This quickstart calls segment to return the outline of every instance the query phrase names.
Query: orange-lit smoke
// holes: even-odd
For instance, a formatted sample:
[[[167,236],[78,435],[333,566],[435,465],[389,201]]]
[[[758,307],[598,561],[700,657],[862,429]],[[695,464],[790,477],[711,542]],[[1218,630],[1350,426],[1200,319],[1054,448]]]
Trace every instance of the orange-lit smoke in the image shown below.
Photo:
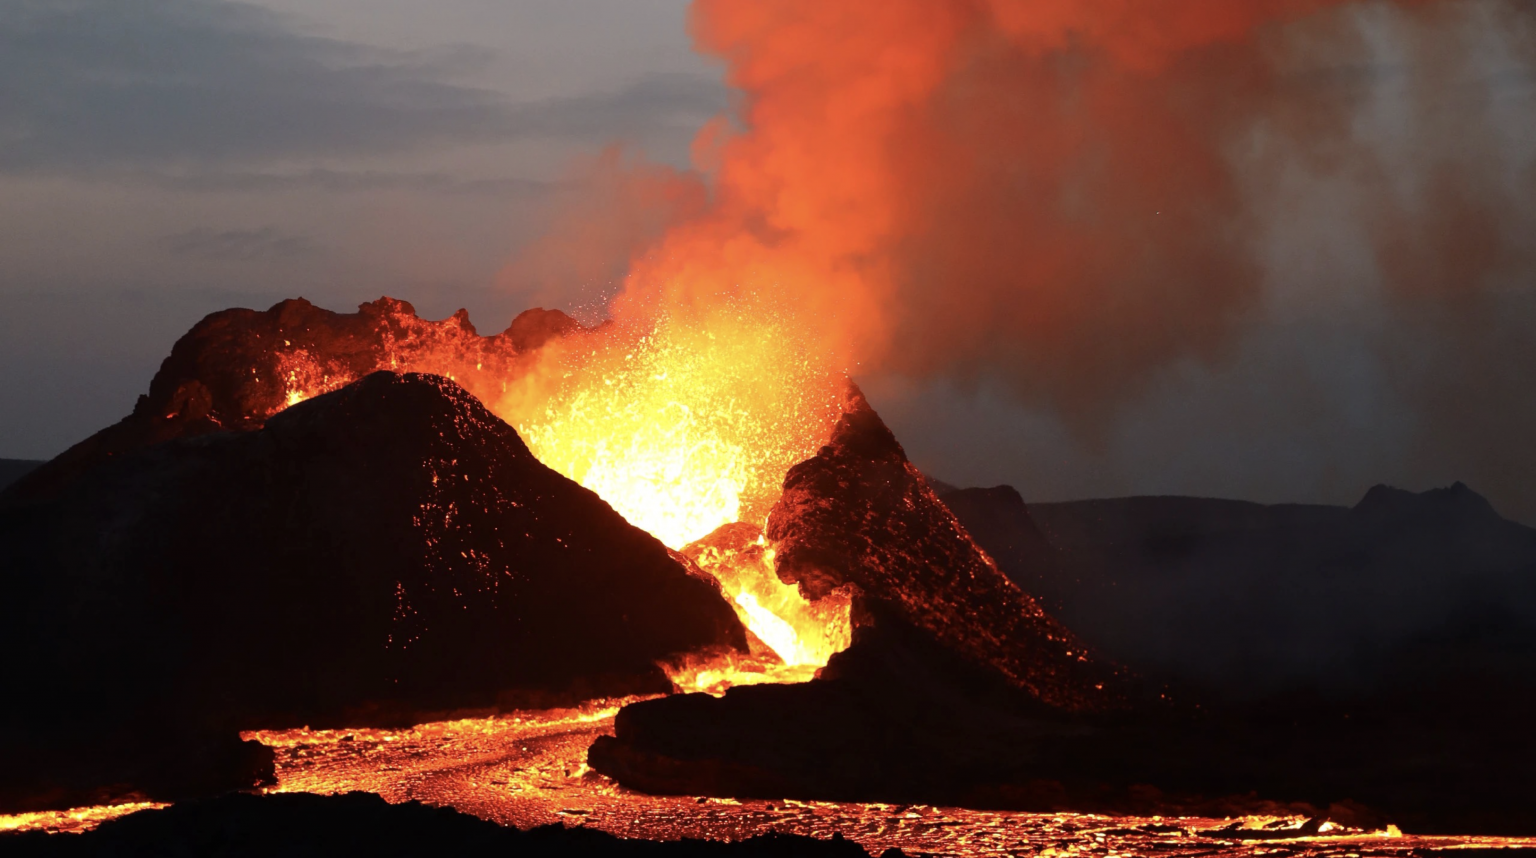
[[[601,494],[626,515],[677,548],[734,519],[758,525],[789,464],[815,449],[831,420],[824,407],[840,373],[884,370],[922,376],[1001,376],[1024,398],[1050,404],[1079,428],[1095,429],[1158,368],[1180,358],[1214,359],[1229,347],[1257,306],[1264,274],[1257,249],[1264,220],[1254,208],[1252,173],[1275,169],[1261,137],[1291,139],[1308,159],[1347,139],[1356,102],[1302,88],[1284,65],[1299,50],[1294,25],[1351,37],[1346,0],[891,0],[696,0],[690,21],[699,49],[726,62],[728,84],[742,94],[741,115],[709,123],[694,142],[696,176],[601,158],[596,175],[614,203],[580,213],[534,252],[546,259],[616,251],[629,256],[628,275],[609,307],[619,330],[649,331],[630,348],[620,333],[589,353],[555,350],[576,363],[531,376],[537,388],[504,406],[542,459]],[[1450,6],[1449,0],[1395,0],[1393,9]]]
[[[785,320],[760,303],[745,307],[722,301],[707,327],[697,327],[663,316],[643,325],[610,325],[545,345],[532,372],[510,381],[488,406],[514,424],[539,460],[597,493],[627,519],[677,550],[723,526],[738,521],[764,523],[789,468],[816,453],[841,412],[841,378],[817,363]]]
[[[1283,133],[1343,132],[1348,112],[1328,105],[1291,105],[1274,63],[1285,25],[1347,5],[1347,0],[955,0],[896,0],[879,4],[813,0],[696,0],[691,21],[698,48],[727,62],[727,82],[745,96],[738,131],[722,120],[705,128],[695,146],[695,161],[713,177],[712,197],[701,213],[677,221],[634,259],[614,314],[709,312],[722,295],[743,290],[776,295],[835,369],[887,369],[916,374],[1002,374],[1026,398],[1042,399],[1088,424],[1170,359],[1219,356],[1258,297],[1262,273],[1254,253],[1256,225],[1242,186],[1243,144],[1262,118]]]

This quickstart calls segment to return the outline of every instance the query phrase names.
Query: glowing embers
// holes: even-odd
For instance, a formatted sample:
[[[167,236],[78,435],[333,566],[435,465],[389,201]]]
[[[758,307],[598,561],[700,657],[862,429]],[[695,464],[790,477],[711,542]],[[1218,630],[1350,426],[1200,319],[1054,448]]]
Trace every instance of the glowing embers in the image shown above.
[[[515,425],[536,456],[544,463],[595,492],[632,523],[676,549],[734,521],[762,521],[779,493],[788,468],[816,453],[841,411],[842,378],[827,372],[800,347],[789,326],[770,314],[724,312],[685,323],[668,318],[643,326],[611,325],[546,346],[539,367],[511,388],[494,409]]]
[[[534,454],[544,463],[597,493],[629,521],[685,554],[721,583],[724,595],[753,636],[753,652],[696,655],[669,669],[681,689],[720,692],[734,684],[807,681],[850,641],[849,598],[839,593],[811,604],[775,575],[773,556],[753,522],[764,522],[791,466],[812,456],[827,440],[842,410],[846,380],[811,357],[782,317],[757,309],[714,312],[707,317],[666,317],[644,326],[612,325],[546,345],[539,365],[503,398],[496,409],[514,423]]]
[[[726,653],[692,659],[671,668],[672,681],[685,690],[721,693],[731,685],[808,681],[835,654],[850,646],[852,633],[850,595],[840,590],[812,603],[801,596],[797,586],[782,582],[775,573],[773,549],[767,545],[759,528],[743,522],[724,526],[684,548],[682,553],[721,583],[723,593],[752,635],[752,654]]]
[[[329,370],[306,349],[292,347],[290,341],[284,341],[285,349],[276,355],[277,371],[283,385],[283,401],[272,411],[275,413],[319,395],[341,388],[355,379],[349,374]]]

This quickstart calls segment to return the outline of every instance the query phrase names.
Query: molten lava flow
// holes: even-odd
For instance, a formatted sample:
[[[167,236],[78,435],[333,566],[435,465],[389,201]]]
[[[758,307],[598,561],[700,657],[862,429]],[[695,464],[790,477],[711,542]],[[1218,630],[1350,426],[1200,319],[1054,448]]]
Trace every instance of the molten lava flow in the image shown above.
[[[814,602],[804,599],[796,586],[782,582],[775,573],[774,552],[758,527],[745,523],[733,523],[684,548],[682,554],[721,583],[723,595],[733,604],[742,623],[754,634],[752,653],[744,657],[735,653],[714,654],[672,665],[668,675],[683,690],[719,693],[733,685],[808,681],[835,654],[850,646],[852,634],[850,594],[840,590]]]
[[[305,792],[327,795],[367,790],[392,803],[416,801],[524,829],[545,825],[583,826],[637,840],[672,841],[687,837],[731,842],[773,832],[802,834],[827,840],[842,835],[876,856],[889,849],[959,857],[1155,855],[1165,858],[1272,855],[1294,858],[1332,858],[1346,854],[1369,858],[1400,858],[1413,854],[1454,855],[1456,850],[1530,850],[1536,839],[1488,836],[1426,836],[1398,831],[1393,825],[1374,832],[1323,822],[1311,836],[1302,832],[1309,816],[1216,818],[1163,816],[1147,817],[972,810],[924,805],[722,798],[647,794],[623,788],[586,766],[586,752],[598,735],[612,735],[614,714],[627,700],[598,700],[577,709],[511,712],[493,718],[427,723],[400,729],[277,730],[244,732],[240,737],[272,748],[278,784],[266,793]],[[104,820],[156,805],[134,804],[0,817],[0,831],[84,831]],[[1247,836],[1261,832],[1272,836],[1257,845]]]
[[[496,406],[513,422],[540,460],[597,493],[630,521],[688,556],[717,579],[745,625],[767,649],[745,657],[734,653],[674,668],[673,679],[684,689],[716,690],[736,684],[770,681],[804,681],[849,643],[849,599],[840,595],[811,604],[775,576],[772,553],[754,522],[763,522],[791,466],[815,454],[841,411],[841,380],[807,357],[780,317],[739,313],[714,315],[709,324],[687,324],[668,318],[638,329],[616,325],[548,347],[546,362]]]
[[[118,804],[86,806],[62,810],[27,812],[0,816],[0,837],[12,832],[41,831],[52,833],[80,833],[94,829],[102,823],[128,814],[168,807],[167,803],[159,802],[136,801]]]
[[[284,341],[285,349],[276,355],[277,370],[283,383],[284,397],[277,410],[282,410],[324,393],[338,389],[355,380],[350,374],[332,374],[306,349],[292,347],[290,342]]]
[[[848,643],[848,599],[837,596],[812,605],[778,579],[759,528],[781,491],[787,469],[813,455],[826,441],[843,408],[844,376],[801,337],[802,328],[760,301],[737,296],[695,311],[633,315],[590,329],[566,326],[559,337],[526,348],[511,336],[479,337],[463,313],[443,322],[421,321],[407,305],[383,300],[347,322],[346,335],[316,336],[324,324],[313,324],[302,342],[286,338],[251,372],[253,380],[278,379],[259,411],[280,411],[379,369],[437,374],[458,381],[516,428],[539,460],[596,493],[624,517],[676,550],[740,521],[752,537],[728,550],[714,543],[693,558],[718,579],[741,620],[763,646],[747,657],[737,652],[693,667],[684,687],[716,688],[735,683],[805,679]]]
[[[622,701],[595,701],[582,709],[509,713],[495,718],[424,724],[397,730],[283,730],[241,734],[274,749],[278,785],[268,792],[304,791],[330,795],[365,789],[393,802],[422,801],[525,829],[543,825],[580,825],[633,838],[676,840],[683,837],[734,841],[769,832],[797,833],[828,839],[840,834],[877,856],[889,848],[915,854],[995,858],[1023,855],[1054,856],[1158,855],[1164,858],[1265,855],[1310,858],[1351,855],[1363,858],[1402,858],[1413,853],[1451,855],[1454,848],[1531,848],[1536,840],[1492,837],[1424,837],[1388,829],[1373,832],[1324,822],[1312,835],[1302,831],[1309,815],[1231,818],[1157,817],[982,811],[920,805],[718,798],[646,794],[623,788],[586,766],[587,751],[597,736],[613,734],[613,716]],[[1260,832],[1275,836],[1258,845],[1247,836]]]

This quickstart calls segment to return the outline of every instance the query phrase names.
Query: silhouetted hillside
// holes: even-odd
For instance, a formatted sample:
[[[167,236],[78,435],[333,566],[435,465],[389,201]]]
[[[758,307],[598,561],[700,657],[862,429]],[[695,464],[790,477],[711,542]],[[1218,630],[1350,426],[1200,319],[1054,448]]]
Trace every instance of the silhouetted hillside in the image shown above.
[[[1038,757],[1037,742],[1060,747],[1064,738],[1082,733],[1082,718],[1143,703],[1123,671],[1096,658],[1027,593],[1012,585],[977,547],[908,460],[899,442],[855,389],[829,441],[816,456],[791,468],[768,523],[768,536],[778,548],[776,573],[813,599],[850,584],[855,588],[853,642],[807,684],[736,686],[719,699],[698,693],[627,705],[616,718],[614,737],[599,737],[588,754],[591,767],[631,787],[658,792],[937,803],[996,802],[998,790],[1014,784],[1022,762]]]
[[[0,459],[0,489],[3,489],[24,475],[34,470],[44,463],[40,461],[15,459]]]
[[[1500,517],[1484,499],[1460,484],[1419,494],[1377,486],[1354,507],[1259,504],[1198,498],[1154,497],[1034,504],[1028,511],[1057,554],[1061,566],[1053,576],[1019,563],[1014,544],[1035,538],[1029,525],[998,526],[1021,505],[1002,495],[980,505],[974,490],[952,493],[955,513],[1009,573],[1043,597],[1068,626],[1109,656],[1148,673],[1243,697],[1302,687],[1347,696],[1443,681],[1536,682],[1536,531]]]
[[[1020,495],[1013,487],[1004,485],[992,488],[936,488],[943,501],[963,524],[974,540],[988,552],[1006,575],[1028,593],[1043,600],[1053,611],[1060,606],[1056,591],[1061,569],[1061,560],[1056,550],[1037,525]],[[930,485],[944,486],[930,479]]]
[[[551,693],[573,699],[671,690],[656,660],[708,647],[746,647],[745,632],[713,580],[689,571],[650,535],[628,524],[599,497],[538,462],[513,430],[457,385],[441,377],[381,372],[278,413],[257,430],[178,439],[119,454],[80,475],[51,499],[0,508],[0,640],[8,703],[0,715],[0,806],[56,805],[99,787],[128,784],[156,795],[177,795],[251,783],[236,732],[262,727],[390,722],[458,708],[539,702]],[[209,781],[206,769],[227,765],[229,782]]]
[[[1050,580],[1083,637],[1038,617],[1032,598],[993,583],[996,573],[914,482],[898,447],[872,412],[854,407],[817,457],[793,469],[769,530],[785,549],[778,570],[811,594],[851,579],[860,587],[853,644],[805,685],[734,687],[723,696],[685,695],[628,705],[588,753],[591,767],[633,788],[664,793],[921,803],[1028,810],[1222,816],[1262,812],[1269,800],[1310,815],[1350,800],[1414,830],[1530,832],[1528,775],[1536,763],[1528,728],[1536,708],[1522,649],[1533,637],[1516,622],[1478,625],[1474,607],[1518,609],[1519,560],[1532,548],[1529,530],[1503,521],[1465,487],[1417,495],[1378,489],[1355,510],[1154,498],[1029,507],[1007,487],[946,494],[992,556],[1015,562],[1014,581]],[[1098,711],[1069,705],[1085,696],[1072,683],[1103,662],[1094,656],[1118,656],[1180,683],[1165,700],[1130,694],[1124,710]],[[967,644],[991,640],[987,653],[1015,653],[1033,696],[1010,693]],[[1001,605],[1029,620],[1013,630],[995,618]],[[1065,551],[1047,551],[1041,539],[1059,531]],[[1106,687],[1137,688],[1101,668]],[[1060,656],[1082,660],[1077,670],[1064,668]],[[924,612],[906,608],[909,596],[926,605]],[[1233,658],[1249,673],[1226,673]]]

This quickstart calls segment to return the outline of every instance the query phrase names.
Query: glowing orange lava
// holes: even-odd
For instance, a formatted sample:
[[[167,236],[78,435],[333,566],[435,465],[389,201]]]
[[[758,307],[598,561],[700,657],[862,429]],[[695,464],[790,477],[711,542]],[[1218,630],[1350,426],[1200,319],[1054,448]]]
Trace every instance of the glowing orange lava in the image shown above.
[[[714,315],[703,325],[666,318],[644,327],[611,326],[545,346],[539,365],[488,406],[515,425],[538,459],[600,495],[626,518],[676,550],[735,521],[761,522],[777,497],[787,468],[816,453],[840,411],[840,378],[826,372],[801,350],[785,324],[774,318],[735,313]]]
[[[743,659],[737,653],[674,670],[674,681],[687,690],[717,690],[732,684],[769,681],[804,681],[849,643],[848,599],[830,598],[812,605],[774,574],[772,548],[763,543],[760,529],[790,467],[816,453],[841,411],[842,380],[807,355],[783,320],[764,313],[714,314],[707,324],[684,324],[668,317],[639,329],[614,326],[546,346],[540,364],[490,407],[515,425],[538,459],[598,494],[631,522],[687,555],[718,580],[744,625],[773,653],[771,658]],[[735,522],[755,533],[755,543],[694,545]]]
[[[731,685],[807,681],[835,654],[850,646],[852,633],[850,595],[839,591],[814,602],[806,600],[795,585],[784,584],[775,573],[774,552],[759,528],[743,522],[725,526],[682,549],[685,556],[721,583],[723,595],[731,602],[743,624],[754,634],[754,650],[750,657],[728,654],[689,660],[669,670],[674,683],[684,690],[721,693]]]
[[[990,858],[1021,855],[1072,856],[1156,855],[1171,858],[1214,856],[1313,858],[1396,858],[1416,854],[1450,854],[1449,849],[1536,849],[1536,839],[1484,836],[1423,836],[1396,830],[1364,831],[1326,822],[1314,828],[1301,816],[1253,816],[1228,819],[982,811],[943,807],[781,799],[762,800],[649,795],[630,791],[591,770],[585,763],[587,749],[598,735],[612,735],[614,715],[629,699],[593,701],[575,709],[514,712],[491,718],[426,723],[402,729],[275,730],[247,732],[241,738],[262,742],[275,750],[278,784],[266,791],[338,794],[356,790],[372,792],[393,803],[412,801],[453,808],[498,823],[522,828],[550,824],[586,826],[631,838],[737,840],[774,831],[826,838],[842,834],[875,855],[894,847],[912,854]],[[84,831],[119,815],[162,805],[132,804],[0,817],[0,832],[33,830]]]
[[[840,833],[876,855],[892,847],[916,854],[989,858],[1019,855],[1064,856],[1158,855],[1163,856],[1255,856],[1394,858],[1453,849],[1532,848],[1536,839],[1493,837],[1426,837],[1398,831],[1393,825],[1374,833],[1327,822],[1317,825],[1300,816],[1254,816],[1225,819],[979,811],[942,807],[819,801],[729,799],[647,795],[624,789],[585,765],[586,750],[598,735],[612,735],[614,714],[627,700],[598,700],[576,709],[515,712],[492,718],[428,723],[402,729],[285,730],[248,732],[241,736],[275,749],[278,784],[268,792],[345,793],[356,789],[376,793],[391,802],[422,801],[520,828],[549,824],[588,826],[627,837],[668,840],[686,837],[733,841],[773,831],[827,838]],[[42,829],[79,831],[147,805],[122,805],[0,818],[0,831]]]
[[[292,406],[318,395],[338,389],[355,379],[345,375],[333,375],[305,349],[293,349],[290,343],[285,342],[285,350],[277,355],[278,370],[284,386],[284,398],[278,410]]]
[[[599,495],[630,522],[687,555],[722,583],[723,594],[760,645],[750,656],[736,653],[699,657],[672,672],[680,688],[718,691],[734,683],[804,681],[849,643],[849,599],[841,593],[812,604],[775,576],[772,550],[760,533],[790,467],[816,454],[842,411],[845,377],[806,344],[793,320],[758,301],[732,298],[702,311],[615,322],[571,332],[532,351],[508,351],[504,340],[474,336],[466,316],[433,323],[399,311],[378,318],[385,345],[374,369],[435,373],[459,382],[515,428],[539,460]],[[277,411],[355,381],[359,369],[284,341],[275,358],[283,393]],[[745,542],[688,550],[725,526],[739,524],[751,535]]]
[[[45,831],[58,834],[67,833],[81,833],[88,831],[109,820],[140,811],[166,808],[169,804],[158,802],[129,802],[121,804],[78,807],[65,810],[28,812],[0,816],[0,833],[31,831]]]

